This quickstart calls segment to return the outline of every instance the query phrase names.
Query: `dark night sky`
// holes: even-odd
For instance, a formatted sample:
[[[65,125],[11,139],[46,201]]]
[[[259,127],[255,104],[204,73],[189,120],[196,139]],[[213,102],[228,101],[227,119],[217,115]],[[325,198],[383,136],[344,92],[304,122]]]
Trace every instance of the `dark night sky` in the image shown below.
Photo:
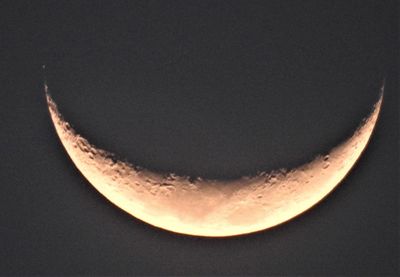
[[[398,160],[399,135],[398,64],[398,1],[362,1],[70,1],[0,1],[0,58],[2,91],[0,95],[0,181],[0,274],[209,274],[398,274],[399,249]],[[53,129],[44,99],[42,64],[46,64],[48,82],[53,96],[67,120],[81,133],[98,146],[116,153],[134,163],[158,171],[213,178],[230,179],[264,170],[295,166],[308,161],[317,154],[324,153],[350,135],[378,98],[378,89],[386,76],[386,88],[383,109],[374,135],[362,158],[342,184],[319,205],[289,223],[255,234],[223,239],[211,239],[177,235],[154,228],[127,215],[100,196],[80,174],[69,159]]]

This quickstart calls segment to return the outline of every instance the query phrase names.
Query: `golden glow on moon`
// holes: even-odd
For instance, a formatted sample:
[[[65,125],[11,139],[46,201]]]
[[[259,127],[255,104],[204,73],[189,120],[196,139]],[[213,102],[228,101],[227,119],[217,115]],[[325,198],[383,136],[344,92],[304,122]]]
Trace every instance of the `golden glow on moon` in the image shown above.
[[[201,179],[192,180],[188,177],[172,175],[163,175],[136,167],[128,163],[115,159],[111,153],[97,148],[73,130],[60,114],[55,103],[47,92],[47,87],[45,87],[48,106],[57,134],[70,157],[78,169],[95,188],[114,204],[135,217],[154,226],[179,233],[201,236],[220,237],[244,234],[266,229],[287,221],[312,207],[321,200],[338,185],[351,169],[364,150],[370,138],[379,115],[383,94],[383,87],[381,96],[370,115],[365,119],[351,137],[340,145],[334,148],[325,156],[318,156],[311,162],[290,170],[282,170],[265,173],[252,177],[244,177],[234,181],[205,180]]]

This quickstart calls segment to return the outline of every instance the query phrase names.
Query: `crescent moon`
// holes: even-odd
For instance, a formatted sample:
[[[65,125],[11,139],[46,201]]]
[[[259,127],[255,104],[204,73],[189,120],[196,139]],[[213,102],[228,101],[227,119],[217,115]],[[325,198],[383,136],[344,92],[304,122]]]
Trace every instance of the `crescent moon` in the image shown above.
[[[243,177],[233,181],[194,179],[173,174],[161,174],[137,167],[127,162],[119,160],[111,153],[96,147],[74,130],[68,122],[64,120],[48,91],[47,84],[45,90],[49,112],[56,131],[66,151],[77,168],[90,183],[103,195],[114,204],[134,217],[154,226],[170,231],[189,235],[213,237],[221,237],[245,234],[267,229],[287,221],[309,209],[319,202],[338,185],[354,165],[367,145],[377,121],[383,97],[383,85],[380,96],[369,116],[364,119],[351,137],[332,149],[327,155],[318,156],[310,162],[289,170],[276,170],[268,173],[264,172],[252,177]]]

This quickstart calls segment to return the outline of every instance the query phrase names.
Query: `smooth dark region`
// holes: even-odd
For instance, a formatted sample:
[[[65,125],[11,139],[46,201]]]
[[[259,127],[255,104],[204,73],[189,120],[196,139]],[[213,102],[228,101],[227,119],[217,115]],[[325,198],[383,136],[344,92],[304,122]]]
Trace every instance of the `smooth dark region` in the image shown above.
[[[1,60],[0,153],[2,160],[0,171],[0,274],[129,274],[134,275],[215,274],[303,274],[392,275],[399,273],[398,200],[399,131],[398,68],[398,1],[111,1],[106,3],[85,1],[1,1],[0,8]],[[91,142],[137,165],[158,171],[210,178],[230,179],[283,167],[295,167],[327,151],[350,136],[378,99],[382,80],[387,79],[381,116],[371,142],[359,162],[342,184],[317,207],[288,223],[264,232],[225,239],[208,239],[177,235],[154,228],[131,217],[112,205],[96,192],[72,164],[58,139],[48,114],[43,91],[43,63],[47,68],[45,73],[52,95],[66,119]]]

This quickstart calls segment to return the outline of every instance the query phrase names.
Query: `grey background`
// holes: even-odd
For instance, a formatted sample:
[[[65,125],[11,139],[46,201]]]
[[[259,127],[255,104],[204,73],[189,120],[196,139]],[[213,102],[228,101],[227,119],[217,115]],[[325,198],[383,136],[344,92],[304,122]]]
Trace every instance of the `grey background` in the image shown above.
[[[173,274],[398,274],[399,249],[398,222],[398,128],[398,1],[95,1],[20,1],[1,1],[0,5],[1,57],[0,156],[2,160],[0,171],[0,274],[135,274],[140,275]],[[245,236],[221,239],[190,237],[159,230],[129,216],[100,196],[80,174],[63,150],[49,118],[43,92],[42,63],[47,65],[46,75],[53,96],[67,120],[81,133],[97,146],[114,152],[134,163],[154,170],[212,178],[228,179],[272,169],[297,166],[330,149],[350,135],[378,98],[378,89],[386,76],[386,89],[382,113],[370,144],[361,159],[343,183],[320,204],[296,219],[273,229]]]

